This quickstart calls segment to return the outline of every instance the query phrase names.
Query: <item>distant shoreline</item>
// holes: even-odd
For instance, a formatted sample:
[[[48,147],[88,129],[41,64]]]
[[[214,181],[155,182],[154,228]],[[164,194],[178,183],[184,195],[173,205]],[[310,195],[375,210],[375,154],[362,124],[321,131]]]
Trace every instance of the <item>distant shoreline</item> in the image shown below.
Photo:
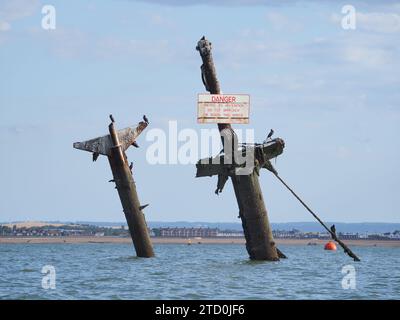
[[[100,237],[88,236],[86,237],[0,237],[0,244],[67,244],[98,243],[111,244],[125,243],[129,244],[133,241],[129,238],[115,237],[106,236]],[[245,238],[190,238],[192,239],[184,238],[151,237],[151,239],[154,244],[190,244],[194,245],[203,244],[245,244]],[[344,240],[345,243],[351,246],[366,246],[389,247],[400,247],[400,241],[396,240]],[[313,239],[275,239],[275,242],[279,245],[306,245],[310,244],[323,245],[329,240]]]

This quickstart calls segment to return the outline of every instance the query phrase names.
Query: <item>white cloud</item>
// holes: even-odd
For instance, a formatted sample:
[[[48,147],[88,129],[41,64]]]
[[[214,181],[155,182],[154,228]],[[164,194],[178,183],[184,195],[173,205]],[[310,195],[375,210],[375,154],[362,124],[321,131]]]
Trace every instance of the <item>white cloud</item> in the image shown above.
[[[272,28],[278,31],[288,30],[289,31],[298,31],[302,29],[302,27],[299,23],[288,17],[279,13],[270,11],[266,15],[266,19],[268,23],[272,26]]]
[[[154,3],[167,6],[193,6],[198,5],[221,6],[235,7],[240,6],[263,6],[280,7],[292,5],[329,2],[325,0],[263,0],[217,0],[219,1],[211,0],[131,0],[137,2],[141,2]],[[359,4],[360,2],[364,5],[370,5],[395,6],[398,0],[380,0],[379,3],[375,0],[356,0]]]
[[[38,39],[44,40],[50,52],[61,58],[70,59],[112,59],[127,58],[131,59],[135,58],[152,63],[162,63],[169,62],[177,53],[176,45],[178,43],[164,39],[147,39],[141,40],[110,36],[94,36],[79,29],[70,29],[59,27],[51,32],[44,32],[40,27],[30,28],[30,35]]]
[[[335,155],[338,159],[343,160],[348,160],[352,155],[351,149],[345,146],[337,146],[335,150]]]
[[[362,12],[356,14],[357,22],[357,28],[359,27],[365,30],[370,31],[385,33],[395,33],[400,32],[400,15],[393,13],[360,13]]]
[[[39,6],[39,1],[35,0],[3,0],[0,5],[0,17],[5,20],[10,21],[17,20],[26,17],[30,16],[35,13]]]
[[[290,25],[290,20],[285,16],[281,14],[274,12],[269,12],[266,14],[266,18],[269,23],[275,28],[279,30],[283,29],[289,25]]]
[[[400,33],[400,15],[392,12],[390,13],[373,12],[365,13],[356,11],[356,29],[359,30],[376,32],[381,33]],[[331,14],[331,21],[336,24],[340,25],[343,16],[336,14]]]
[[[158,13],[154,13],[149,16],[149,21],[151,25],[153,25],[161,27],[170,28],[175,26],[174,22],[163,14]]]
[[[240,29],[239,36],[247,38],[254,38],[263,37],[266,35],[266,31],[263,29],[245,28],[241,30]]]
[[[33,15],[39,8],[39,0],[2,0],[0,4],[0,31],[10,30],[11,26],[11,22],[21,19],[25,17]]]
[[[0,21],[0,31],[6,31],[10,29],[10,24],[8,22],[4,21]]]
[[[248,64],[253,64],[255,63],[262,64],[274,62],[293,62],[297,60],[298,47],[286,41],[274,41],[263,38],[253,40],[249,38],[245,37],[241,41],[233,40],[226,40],[220,43],[218,49],[223,58],[221,59],[221,63],[229,66],[238,68]]]
[[[169,41],[164,39],[152,40],[146,40],[126,39],[110,37],[102,37],[95,42],[94,55],[105,58],[116,57],[145,57],[150,60],[161,62],[169,61],[172,55],[174,55],[173,45]]]
[[[392,56],[390,52],[386,50],[380,48],[376,48],[363,46],[349,46],[344,49],[344,57],[345,61],[353,63],[360,63],[369,66],[373,67],[380,66],[388,64],[392,60]]]

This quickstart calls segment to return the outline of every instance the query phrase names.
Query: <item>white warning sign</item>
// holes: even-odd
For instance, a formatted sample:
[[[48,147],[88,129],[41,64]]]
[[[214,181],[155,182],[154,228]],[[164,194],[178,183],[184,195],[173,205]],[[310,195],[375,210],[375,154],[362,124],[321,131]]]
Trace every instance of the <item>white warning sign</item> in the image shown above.
[[[198,113],[197,117],[198,123],[219,123],[242,124],[249,124],[250,95],[244,94],[198,94]]]

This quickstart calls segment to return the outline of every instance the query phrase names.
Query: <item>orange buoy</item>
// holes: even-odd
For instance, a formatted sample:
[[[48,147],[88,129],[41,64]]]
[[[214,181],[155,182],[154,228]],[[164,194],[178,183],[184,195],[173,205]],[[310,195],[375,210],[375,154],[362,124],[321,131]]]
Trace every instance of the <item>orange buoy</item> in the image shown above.
[[[327,250],[336,250],[337,248],[335,243],[331,241],[327,242],[329,243],[326,243],[324,249]]]

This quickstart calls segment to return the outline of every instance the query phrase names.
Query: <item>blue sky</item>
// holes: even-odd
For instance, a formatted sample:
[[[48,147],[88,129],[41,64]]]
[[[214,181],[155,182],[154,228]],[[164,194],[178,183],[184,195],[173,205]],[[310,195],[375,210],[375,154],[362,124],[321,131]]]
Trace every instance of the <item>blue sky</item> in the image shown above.
[[[122,209],[113,185],[107,181],[112,177],[106,157],[92,163],[90,154],[72,149],[72,143],[107,134],[108,114],[113,113],[121,128],[138,122],[144,113],[150,118],[150,128],[168,129],[168,120],[178,120],[178,129],[191,128],[198,130],[215,126],[196,124],[196,96],[204,91],[200,77],[200,57],[194,47],[203,34],[212,41],[218,76],[224,92],[251,94],[251,116],[249,125],[236,125],[240,129],[254,128],[257,141],[262,141],[271,127],[286,143],[285,151],[277,160],[276,166],[281,175],[325,220],[351,222],[377,221],[399,222],[400,156],[398,137],[400,132],[400,5],[393,1],[351,1],[357,12],[357,30],[345,30],[341,27],[342,7],[347,1],[190,1],[78,1],[0,0],[0,195],[0,221],[28,220],[63,220],[124,221]],[[146,210],[147,220],[237,221],[238,209],[230,182],[218,198],[214,193],[216,178],[194,179],[195,167],[191,165],[150,165],[145,158],[146,148],[151,144],[144,135],[139,138],[140,149],[128,150],[128,158],[134,162],[134,174],[141,202],[151,204]],[[311,221],[311,217],[268,172],[262,172],[260,180],[271,222]],[[41,29],[41,7],[51,3],[56,9],[56,30]]]

